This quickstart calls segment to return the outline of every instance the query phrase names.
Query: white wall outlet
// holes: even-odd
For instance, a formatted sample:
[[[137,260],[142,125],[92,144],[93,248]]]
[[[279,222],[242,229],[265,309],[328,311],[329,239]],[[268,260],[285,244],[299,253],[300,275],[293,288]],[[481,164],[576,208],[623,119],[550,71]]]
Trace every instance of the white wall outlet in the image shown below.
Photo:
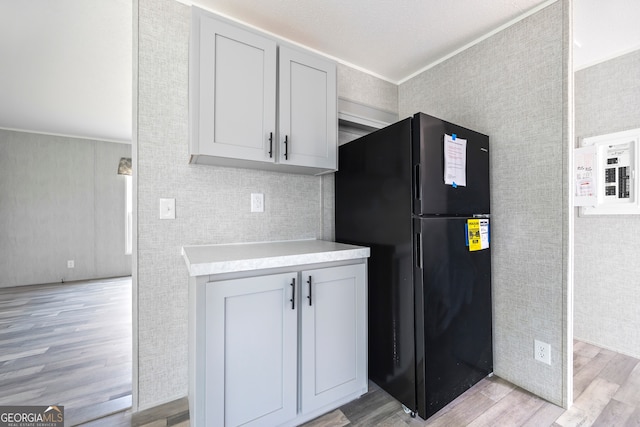
[[[551,365],[551,357],[550,355],[551,349],[549,344],[538,340],[534,340],[534,356],[535,360]]]
[[[71,268],[70,269],[75,267],[75,263],[74,260],[68,260],[67,263],[67,268]]]
[[[251,212],[264,212],[264,194],[262,193],[251,193]]]
[[[161,198],[159,205],[159,219],[175,219],[175,199],[173,198],[170,199],[166,198]]]

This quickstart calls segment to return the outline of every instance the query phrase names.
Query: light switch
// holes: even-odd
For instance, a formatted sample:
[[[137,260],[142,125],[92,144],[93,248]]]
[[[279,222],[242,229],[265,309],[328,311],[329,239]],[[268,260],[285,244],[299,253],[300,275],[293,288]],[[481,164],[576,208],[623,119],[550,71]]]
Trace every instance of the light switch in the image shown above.
[[[162,198],[160,200],[159,219],[175,219],[175,199],[171,198],[172,199]]]

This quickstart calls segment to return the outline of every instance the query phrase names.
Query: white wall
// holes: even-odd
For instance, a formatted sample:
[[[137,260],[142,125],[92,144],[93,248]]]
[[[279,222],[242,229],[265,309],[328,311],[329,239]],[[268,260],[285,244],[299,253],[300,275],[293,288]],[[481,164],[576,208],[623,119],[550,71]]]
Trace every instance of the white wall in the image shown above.
[[[640,264],[637,259],[640,252],[640,217],[636,215],[577,217],[575,221],[575,301],[574,334],[576,338],[635,357],[640,359]],[[579,139],[592,136],[632,129],[640,127],[640,50],[625,55],[576,72],[575,79],[576,135]]]
[[[477,130],[490,136],[491,157],[492,267],[494,314],[494,368],[497,375],[557,404],[567,404],[570,391],[566,381],[571,369],[567,347],[567,312],[569,207],[565,164],[569,153],[568,121],[569,98],[569,33],[570,1],[559,1],[402,84],[399,89],[399,110],[401,119],[419,111]],[[552,365],[548,366],[533,359],[534,338],[552,344]]]
[[[138,224],[137,313],[138,365],[137,376],[139,409],[144,409],[185,396],[187,392],[187,318],[188,273],[179,251],[183,245],[313,238],[331,238],[333,234],[333,176],[319,177],[188,164],[188,46],[190,30],[190,8],[173,0],[139,0],[137,14],[138,63],[137,138]],[[158,220],[158,201],[160,197],[176,198],[176,220]],[[249,213],[251,191],[265,194],[265,213]],[[363,85],[372,94],[388,93],[389,89],[383,82],[369,81]],[[381,103],[385,95],[366,95],[368,103]],[[378,85],[384,86],[385,90],[377,90]]]
[[[0,130],[0,240],[0,287],[27,285],[131,275],[131,255],[125,255],[125,178],[116,174],[120,157],[131,157],[131,145],[125,144],[5,130]],[[67,269],[67,260],[75,260],[75,268]]]

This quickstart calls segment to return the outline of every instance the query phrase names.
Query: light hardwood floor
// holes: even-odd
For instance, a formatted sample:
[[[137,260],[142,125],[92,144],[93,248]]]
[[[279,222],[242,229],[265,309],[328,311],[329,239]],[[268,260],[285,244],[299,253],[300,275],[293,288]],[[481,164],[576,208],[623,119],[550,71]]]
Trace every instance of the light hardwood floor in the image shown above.
[[[45,405],[56,403],[65,406],[67,425],[82,425],[86,427],[164,426],[189,427],[187,398],[132,415],[129,409],[99,419],[103,415],[131,406],[131,281],[127,278],[98,281],[5,289],[0,289],[0,405],[17,404]],[[497,377],[484,379],[427,421],[405,415],[400,404],[371,382],[369,392],[361,398],[309,423],[304,427],[375,426],[397,427],[418,426],[444,426],[451,427],[474,426],[525,426],[532,427],[607,426],[640,427],[640,360],[576,341],[574,345],[574,405],[567,411],[543,400]]]
[[[132,369],[132,336],[131,277],[111,279],[61,283],[0,289],[0,405],[61,405],[65,407],[66,426],[75,425],[94,418],[120,411],[131,406]]]
[[[596,426],[601,427],[640,427],[640,360],[576,341],[574,345],[574,405],[567,411],[541,399],[495,376],[484,379],[427,421],[411,417],[403,411],[401,405],[373,383],[369,382],[369,392],[359,399],[304,425],[304,427],[380,426],[385,427],[477,427],[481,426],[502,427],[578,427]],[[157,427],[162,426],[189,427],[187,398],[162,407],[132,416],[128,411],[86,424],[85,427],[124,427],[128,426]]]
[[[553,426],[574,427],[600,426],[604,427],[619,426],[640,426],[640,360],[576,341],[574,345],[574,404],[568,411],[543,400],[497,377],[485,378],[457,399],[426,421],[406,415],[400,405],[375,385],[362,398],[310,423],[304,427],[352,426],[388,426],[399,427],[414,426],[445,427],[516,426],[539,427]]]

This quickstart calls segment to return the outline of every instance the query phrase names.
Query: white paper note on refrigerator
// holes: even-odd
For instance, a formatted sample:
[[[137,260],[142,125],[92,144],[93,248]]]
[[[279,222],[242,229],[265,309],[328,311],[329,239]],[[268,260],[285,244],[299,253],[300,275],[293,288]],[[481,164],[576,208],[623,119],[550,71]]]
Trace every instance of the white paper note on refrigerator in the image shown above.
[[[467,140],[465,139],[457,138],[455,134],[451,135],[444,134],[444,180],[445,184],[455,187],[460,186],[466,186],[466,150]]]

